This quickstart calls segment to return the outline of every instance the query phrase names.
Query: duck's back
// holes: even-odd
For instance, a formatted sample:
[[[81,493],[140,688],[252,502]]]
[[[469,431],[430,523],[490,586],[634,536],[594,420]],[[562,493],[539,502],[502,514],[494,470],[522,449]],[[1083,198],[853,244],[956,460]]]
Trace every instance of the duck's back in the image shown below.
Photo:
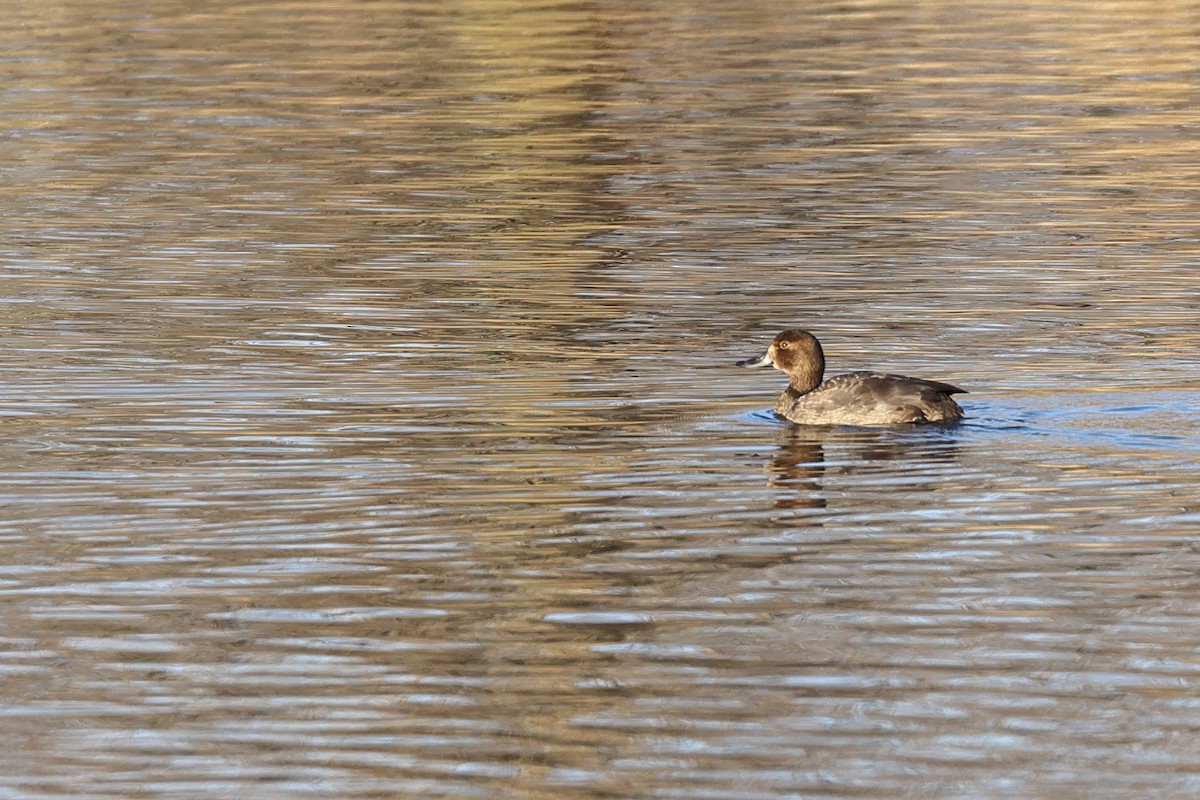
[[[933,422],[952,422],[962,419],[963,411],[950,395],[966,391],[949,384],[897,375],[873,372],[856,372],[835,376],[808,393],[800,394],[789,388],[780,398],[775,408],[777,413],[796,423],[809,424],[873,426]]]

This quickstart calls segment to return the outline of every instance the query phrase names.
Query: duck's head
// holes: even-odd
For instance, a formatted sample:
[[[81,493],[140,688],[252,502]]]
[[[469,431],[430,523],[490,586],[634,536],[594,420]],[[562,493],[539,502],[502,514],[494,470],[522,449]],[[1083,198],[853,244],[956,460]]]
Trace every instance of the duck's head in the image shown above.
[[[749,367],[773,367],[785,373],[792,379],[792,383],[810,389],[820,384],[822,379],[825,365],[823,351],[819,342],[812,334],[800,329],[790,329],[778,334],[762,356],[743,360],[736,362],[738,366]]]

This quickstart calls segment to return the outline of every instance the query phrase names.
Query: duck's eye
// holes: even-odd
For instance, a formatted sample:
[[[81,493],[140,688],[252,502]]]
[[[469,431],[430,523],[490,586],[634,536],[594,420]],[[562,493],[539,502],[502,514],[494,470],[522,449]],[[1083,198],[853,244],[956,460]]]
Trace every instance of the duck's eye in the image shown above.
[[[782,349],[787,349],[789,346],[789,342],[785,341],[783,341],[778,343],[778,347]]]

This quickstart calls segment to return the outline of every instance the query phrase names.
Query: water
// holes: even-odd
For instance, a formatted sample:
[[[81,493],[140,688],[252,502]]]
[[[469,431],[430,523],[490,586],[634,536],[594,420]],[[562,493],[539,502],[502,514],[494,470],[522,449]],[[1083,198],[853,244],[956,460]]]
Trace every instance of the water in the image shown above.
[[[1181,3],[898,4],[417,2],[96,3],[5,7],[0,256],[4,320],[0,514],[0,794],[16,798],[240,797],[759,798],[1195,797],[1199,791],[1200,533],[1195,188],[1199,181],[1192,7]],[[836,372],[875,367],[964,385],[964,425],[906,430],[796,429],[769,416],[780,376],[731,366],[792,325],[816,331]]]

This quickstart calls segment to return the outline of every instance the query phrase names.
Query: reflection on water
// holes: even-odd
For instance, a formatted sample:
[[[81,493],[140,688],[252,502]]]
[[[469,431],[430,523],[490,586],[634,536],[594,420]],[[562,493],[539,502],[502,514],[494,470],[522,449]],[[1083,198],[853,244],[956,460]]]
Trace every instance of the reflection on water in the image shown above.
[[[355,4],[333,1],[128,5],[100,2],[9,7],[0,35],[7,57],[0,131],[6,435],[0,443],[3,794],[15,797],[797,797],[1195,796],[1199,625],[1196,383],[1194,7],[1178,3],[917,4],[486,2]],[[773,419],[774,388],[730,365],[749,343],[793,325],[816,331],[836,373],[869,367],[938,376],[968,389],[963,425],[905,430],[803,429]]]
[[[768,485],[780,491],[773,503],[777,509],[826,508],[826,502],[820,493],[822,487],[821,478],[826,468],[823,442],[831,433],[826,429],[781,424],[782,430],[778,437],[779,447],[770,459]]]

